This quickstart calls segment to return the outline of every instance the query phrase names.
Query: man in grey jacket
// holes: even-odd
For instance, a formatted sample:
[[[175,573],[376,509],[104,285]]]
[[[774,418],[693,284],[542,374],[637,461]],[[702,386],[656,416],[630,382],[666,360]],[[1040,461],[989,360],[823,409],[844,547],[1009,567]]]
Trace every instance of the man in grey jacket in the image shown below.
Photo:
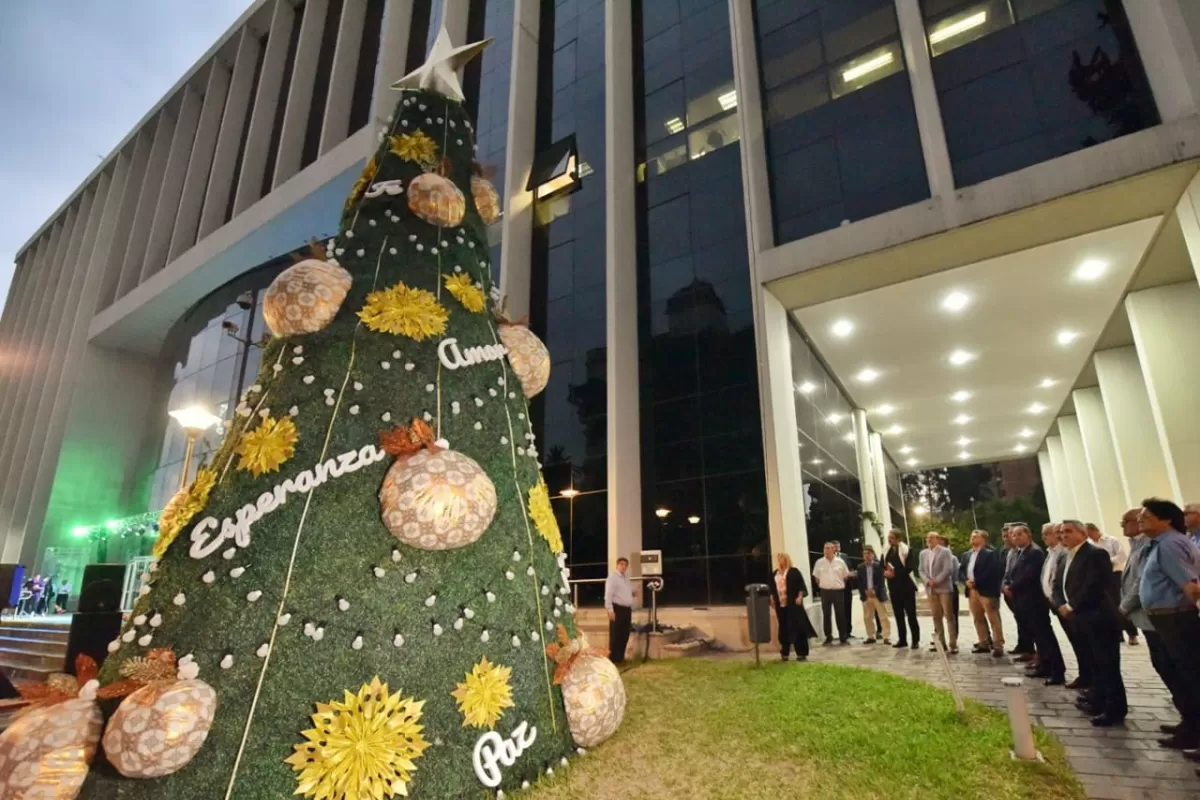
[[[958,631],[957,620],[953,613],[953,595],[955,591],[953,580],[956,563],[951,551],[940,543],[940,533],[930,532],[927,536],[927,549],[920,554],[920,572],[925,584],[927,597],[930,605],[934,623],[935,633],[940,643],[945,647],[947,622],[949,629],[949,653],[957,654],[957,637]]]

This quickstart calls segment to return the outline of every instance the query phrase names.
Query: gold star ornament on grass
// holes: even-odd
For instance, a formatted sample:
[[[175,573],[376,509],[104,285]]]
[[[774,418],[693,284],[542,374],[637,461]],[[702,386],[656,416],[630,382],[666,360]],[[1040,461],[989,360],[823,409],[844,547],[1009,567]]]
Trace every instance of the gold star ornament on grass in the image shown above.
[[[457,689],[450,694],[458,701],[459,710],[463,715],[463,726],[492,729],[503,714],[503,709],[514,707],[509,680],[511,676],[511,667],[490,664],[486,656],[466,674],[464,682],[457,684]]]
[[[421,718],[424,701],[403,697],[401,691],[389,694],[388,685],[377,677],[354,693],[346,690],[343,702],[317,703],[317,711],[311,718],[315,727],[302,733],[307,741],[294,746],[295,753],[284,761],[299,772],[295,794],[318,800],[344,800],[350,798],[377,800],[408,795],[408,787],[417,768],[414,762],[430,746],[422,734]]]
[[[433,166],[437,160],[437,148],[434,140],[422,131],[418,130],[414,133],[394,136],[389,139],[390,151],[405,161],[412,162],[424,166]]]
[[[364,307],[358,312],[358,316],[369,329],[378,332],[406,336],[418,341],[434,336],[438,336],[445,332],[449,314],[430,291],[409,287],[401,282],[390,288],[371,292],[367,297]]]
[[[290,417],[284,417],[278,420],[268,416],[254,430],[243,434],[235,452],[241,457],[236,469],[250,471],[256,477],[268,472],[278,471],[279,467],[293,456],[298,438],[298,432]]]
[[[470,276],[464,273],[443,276],[445,285],[450,294],[465,308],[472,313],[482,313],[486,307],[486,298],[482,290],[472,280]]]

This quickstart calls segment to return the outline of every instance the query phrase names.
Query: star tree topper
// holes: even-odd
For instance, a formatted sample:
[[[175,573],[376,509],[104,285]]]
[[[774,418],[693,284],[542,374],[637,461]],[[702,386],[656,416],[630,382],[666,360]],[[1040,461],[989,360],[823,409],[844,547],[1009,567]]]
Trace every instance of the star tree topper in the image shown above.
[[[458,47],[452,45],[447,30],[443,25],[425,63],[419,68],[392,84],[392,89],[428,89],[442,94],[461,103],[464,99],[457,73],[464,65],[477,55],[493,41],[492,36],[482,41]]]

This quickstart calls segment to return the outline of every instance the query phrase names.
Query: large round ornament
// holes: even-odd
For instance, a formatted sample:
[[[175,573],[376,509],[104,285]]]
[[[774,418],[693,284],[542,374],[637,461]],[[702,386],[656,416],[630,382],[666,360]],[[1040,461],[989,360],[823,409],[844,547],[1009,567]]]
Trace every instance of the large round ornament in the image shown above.
[[[501,324],[499,328],[499,337],[508,350],[508,357],[513,369],[521,383],[526,398],[532,398],[544,390],[549,380],[551,367],[551,358],[547,348],[538,337],[523,325],[511,324]]]
[[[592,747],[606,740],[617,730],[623,719],[626,703],[626,694],[619,672],[610,660],[602,656],[585,654],[579,657],[571,667],[561,684],[569,727],[575,743],[582,747]]]
[[[100,738],[103,721],[102,713],[94,701],[77,698],[32,710],[21,716],[0,735],[0,798],[7,800],[74,800],[86,777]]]
[[[109,721],[103,737],[105,757],[124,776],[137,779],[161,777],[178,771],[192,759],[204,743],[214,718],[217,702],[215,691],[205,682],[198,679],[151,683],[138,689],[125,698]]]
[[[384,523],[395,537],[406,544],[424,550],[446,550],[464,547],[479,539],[490,525],[496,511],[497,497],[493,483],[480,466],[471,458],[453,450],[424,450],[410,457],[400,459],[388,470],[380,492]]]
[[[499,219],[501,212],[500,201],[497,191],[492,183],[484,177],[476,175],[471,177],[471,190],[476,208],[484,223],[489,225]]]
[[[411,211],[421,219],[433,225],[444,227],[454,227],[462,222],[465,212],[465,198],[460,189],[450,180],[436,173],[425,173],[410,181],[408,188],[408,204]]]
[[[278,337],[315,333],[326,327],[337,313],[349,290],[352,280],[350,274],[340,266],[315,259],[308,259],[292,266],[276,277],[266,292],[263,303],[264,318],[271,331]]]

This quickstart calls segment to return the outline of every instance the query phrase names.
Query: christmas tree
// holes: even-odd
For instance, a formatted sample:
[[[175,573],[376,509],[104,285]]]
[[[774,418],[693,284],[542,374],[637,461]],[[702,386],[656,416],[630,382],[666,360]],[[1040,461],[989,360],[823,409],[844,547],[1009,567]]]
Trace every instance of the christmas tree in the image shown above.
[[[542,476],[526,403],[549,379],[549,355],[528,329],[503,319],[494,297],[485,228],[500,213],[496,194],[473,160],[473,137],[454,71],[484,45],[452,49],[443,32],[427,65],[401,81],[397,108],[346,204],[339,234],[279,277],[265,295],[265,315],[276,338],[264,349],[262,373],[243,399],[224,445],[163,513],[157,561],[129,622],[94,682],[72,704],[97,701],[107,717],[102,747],[77,797],[137,799],[285,798],[475,797],[520,787],[613,732],[624,709],[624,692],[614,668],[576,641],[562,544]],[[48,742],[0,742],[0,795],[17,798],[30,779],[14,762],[46,761]],[[71,744],[88,759],[88,734],[82,730]],[[96,729],[85,708],[74,724]]]

